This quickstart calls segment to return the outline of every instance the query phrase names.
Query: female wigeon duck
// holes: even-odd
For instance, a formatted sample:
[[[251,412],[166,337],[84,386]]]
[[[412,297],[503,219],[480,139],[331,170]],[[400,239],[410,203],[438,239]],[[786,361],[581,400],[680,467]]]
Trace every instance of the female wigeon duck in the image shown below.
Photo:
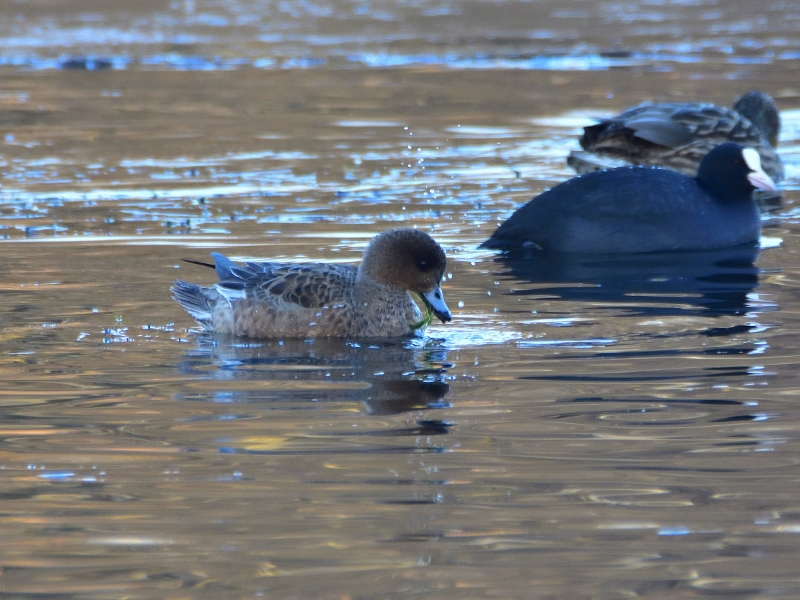
[[[668,167],[691,176],[696,176],[701,159],[714,147],[725,142],[734,142],[754,149],[759,153],[763,170],[776,182],[783,176],[783,167],[776,150],[780,128],[779,108],[768,94],[755,90],[742,96],[734,104],[732,109],[705,103],[674,102],[670,103],[645,103],[628,109],[617,115],[585,128],[579,142],[584,151],[573,151],[566,161],[580,174],[630,164]]]
[[[316,263],[285,264],[269,262],[248,262],[240,266],[218,253],[212,253],[219,281],[210,288],[178,280],[171,287],[172,295],[206,331],[252,338],[281,338],[348,337],[381,338],[411,335],[427,326],[434,315],[446,323],[452,318],[439,286],[446,268],[446,257],[441,247],[427,233],[411,228],[396,228],[384,232],[372,239],[365,251],[360,266]],[[418,293],[428,312],[424,318],[409,292]]]

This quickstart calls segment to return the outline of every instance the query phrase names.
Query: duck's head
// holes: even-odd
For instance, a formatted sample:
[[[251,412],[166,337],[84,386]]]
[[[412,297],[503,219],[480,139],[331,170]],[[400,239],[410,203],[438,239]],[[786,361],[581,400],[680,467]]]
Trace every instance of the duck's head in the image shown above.
[[[366,249],[359,270],[358,278],[368,277],[383,283],[409,291],[418,293],[428,308],[444,323],[453,319],[446,304],[440,286],[446,266],[446,259],[443,249],[427,234],[414,228],[396,228],[381,233],[372,240]]]
[[[773,148],[777,147],[781,125],[780,114],[775,101],[766,93],[758,91],[751,91],[740,97],[733,106],[734,110],[746,118],[758,129]]]
[[[757,151],[751,148],[745,148],[737,144],[728,142],[717,146],[707,153],[699,165],[697,179],[703,186],[721,200],[727,202],[751,199],[753,190],[757,189],[775,192],[777,188],[775,182],[762,170],[760,157]]]

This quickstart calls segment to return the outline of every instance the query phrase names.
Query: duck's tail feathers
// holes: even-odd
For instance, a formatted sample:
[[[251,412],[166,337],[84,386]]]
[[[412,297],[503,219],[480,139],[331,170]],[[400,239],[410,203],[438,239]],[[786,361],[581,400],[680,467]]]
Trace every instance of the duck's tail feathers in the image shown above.
[[[208,330],[213,328],[212,320],[213,300],[211,295],[216,294],[215,290],[202,287],[198,285],[181,280],[176,280],[173,284],[170,289],[173,299],[179,303],[198,323]]]
[[[214,260],[214,264],[192,259],[182,258],[182,262],[216,269],[218,277],[221,280],[229,279],[234,277],[230,271],[238,265],[220,253],[212,252],[211,255]]]
[[[192,259],[182,258],[181,261],[184,262],[210,268],[215,268],[215,265],[202,261],[194,260]]]

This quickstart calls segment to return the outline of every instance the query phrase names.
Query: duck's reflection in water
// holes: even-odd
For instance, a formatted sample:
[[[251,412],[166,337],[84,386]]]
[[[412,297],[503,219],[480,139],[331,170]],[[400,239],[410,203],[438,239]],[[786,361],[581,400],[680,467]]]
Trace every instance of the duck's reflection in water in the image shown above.
[[[568,254],[551,254],[524,250],[496,258],[503,268],[500,274],[534,283],[536,287],[512,290],[511,295],[545,296],[563,300],[625,305],[627,310],[646,315],[699,314],[709,316],[742,314],[754,309],[751,294],[758,284],[760,271],[754,264],[758,256],[758,247],[753,244],[718,250],[698,252],[672,252],[608,255]]]
[[[317,408],[319,403],[342,402],[362,403],[369,414],[394,414],[408,411],[446,407],[445,397],[448,392],[447,372],[453,365],[447,362],[446,349],[427,347],[419,340],[375,341],[347,341],[336,339],[247,341],[198,335],[194,349],[188,352],[181,368],[183,372],[204,375],[209,381],[209,391],[181,394],[179,399],[233,403],[280,403],[288,408],[288,403],[297,408]]]

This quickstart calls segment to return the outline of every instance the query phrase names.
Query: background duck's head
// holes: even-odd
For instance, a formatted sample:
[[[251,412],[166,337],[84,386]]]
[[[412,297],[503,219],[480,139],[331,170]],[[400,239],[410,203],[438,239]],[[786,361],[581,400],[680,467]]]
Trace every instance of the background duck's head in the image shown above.
[[[384,232],[373,238],[365,251],[363,260],[359,268],[358,278],[368,277],[382,283],[420,294],[425,303],[442,322],[449,322],[452,318],[439,285],[446,267],[446,259],[443,249],[427,234],[414,228],[396,228]]]
[[[779,110],[775,102],[768,94],[758,91],[751,91],[738,98],[733,107],[735,111],[746,118],[758,129],[773,148],[777,147],[781,125]]]

